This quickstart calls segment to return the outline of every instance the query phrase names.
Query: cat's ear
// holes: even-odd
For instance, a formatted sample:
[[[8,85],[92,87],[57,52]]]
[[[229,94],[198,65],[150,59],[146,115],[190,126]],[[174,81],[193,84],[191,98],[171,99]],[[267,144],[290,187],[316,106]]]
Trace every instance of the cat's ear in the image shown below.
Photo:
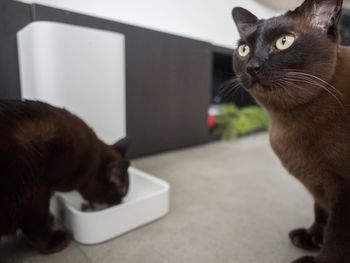
[[[340,20],[343,2],[343,0],[305,0],[302,5],[292,12],[298,13],[303,17],[307,18],[311,25],[321,29],[328,34],[332,36],[337,37],[338,33],[338,25]]]
[[[123,156],[125,156],[128,150],[131,143],[131,141],[129,137],[126,137],[122,139],[117,142],[113,145],[114,149],[115,149],[120,152]]]
[[[107,164],[107,176],[109,181],[113,183],[117,186],[120,186],[122,182],[121,176],[125,174],[130,165],[130,161],[128,160],[116,160],[118,161],[114,161]]]
[[[246,9],[239,7],[237,7],[232,10],[232,13],[233,19],[241,36],[246,35],[254,31],[256,28],[258,21],[259,21],[257,17]]]

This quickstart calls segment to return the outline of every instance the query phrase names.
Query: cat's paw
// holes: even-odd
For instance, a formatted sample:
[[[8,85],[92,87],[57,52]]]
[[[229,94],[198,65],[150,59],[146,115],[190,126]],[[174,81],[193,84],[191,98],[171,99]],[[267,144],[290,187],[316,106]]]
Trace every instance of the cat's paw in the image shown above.
[[[293,263],[318,263],[315,260],[315,258],[311,256],[307,256],[300,258],[292,262]]]
[[[50,239],[48,240],[43,244],[39,247],[39,252],[43,254],[49,254],[61,251],[62,250],[68,246],[71,240],[70,236],[67,232],[59,230],[57,231],[52,232],[52,235],[50,235]]]
[[[320,245],[319,243],[312,234],[311,234],[305,229],[297,229],[290,232],[289,235],[291,242],[297,247],[305,250],[312,251],[316,251],[320,249]]]

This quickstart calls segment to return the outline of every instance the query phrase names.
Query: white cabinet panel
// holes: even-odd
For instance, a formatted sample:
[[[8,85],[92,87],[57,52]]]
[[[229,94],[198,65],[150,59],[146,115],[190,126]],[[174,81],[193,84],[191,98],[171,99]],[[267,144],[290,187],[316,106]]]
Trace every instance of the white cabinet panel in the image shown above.
[[[53,105],[66,108],[86,121],[96,132],[101,139],[108,143],[113,143],[119,138],[126,135],[125,85],[125,39],[123,34],[52,22],[34,22],[23,29],[17,34],[19,55],[22,98],[45,101]]]

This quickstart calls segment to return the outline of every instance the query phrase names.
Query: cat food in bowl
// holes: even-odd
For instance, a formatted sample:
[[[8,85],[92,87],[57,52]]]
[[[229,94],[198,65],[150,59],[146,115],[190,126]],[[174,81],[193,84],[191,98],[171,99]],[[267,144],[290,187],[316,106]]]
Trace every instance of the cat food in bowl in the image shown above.
[[[104,204],[94,204],[87,202],[83,202],[81,205],[81,211],[86,212],[94,212],[106,209],[113,206],[114,205]]]
[[[155,220],[167,214],[169,210],[169,184],[144,172],[132,167],[129,168],[130,184],[129,191],[127,195],[123,200],[121,204],[115,205],[101,205],[90,207],[82,198],[78,192],[60,193],[56,193],[51,202],[51,209],[54,215],[61,221],[63,225],[72,235],[77,242],[84,244],[94,244],[106,241],[147,223]]]

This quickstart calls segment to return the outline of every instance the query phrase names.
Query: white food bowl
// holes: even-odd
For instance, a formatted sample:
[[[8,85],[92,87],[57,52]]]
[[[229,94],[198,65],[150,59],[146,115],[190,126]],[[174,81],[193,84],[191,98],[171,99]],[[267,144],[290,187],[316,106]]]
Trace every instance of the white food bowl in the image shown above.
[[[106,241],[147,223],[155,220],[167,214],[169,210],[169,184],[144,172],[132,167],[129,168],[130,184],[129,191],[122,204],[110,207],[103,210],[91,212],[85,212],[81,211],[81,205],[84,201],[78,192],[63,193],[56,193],[51,202],[51,210],[57,218],[70,233],[77,242],[84,244],[94,244]]]

